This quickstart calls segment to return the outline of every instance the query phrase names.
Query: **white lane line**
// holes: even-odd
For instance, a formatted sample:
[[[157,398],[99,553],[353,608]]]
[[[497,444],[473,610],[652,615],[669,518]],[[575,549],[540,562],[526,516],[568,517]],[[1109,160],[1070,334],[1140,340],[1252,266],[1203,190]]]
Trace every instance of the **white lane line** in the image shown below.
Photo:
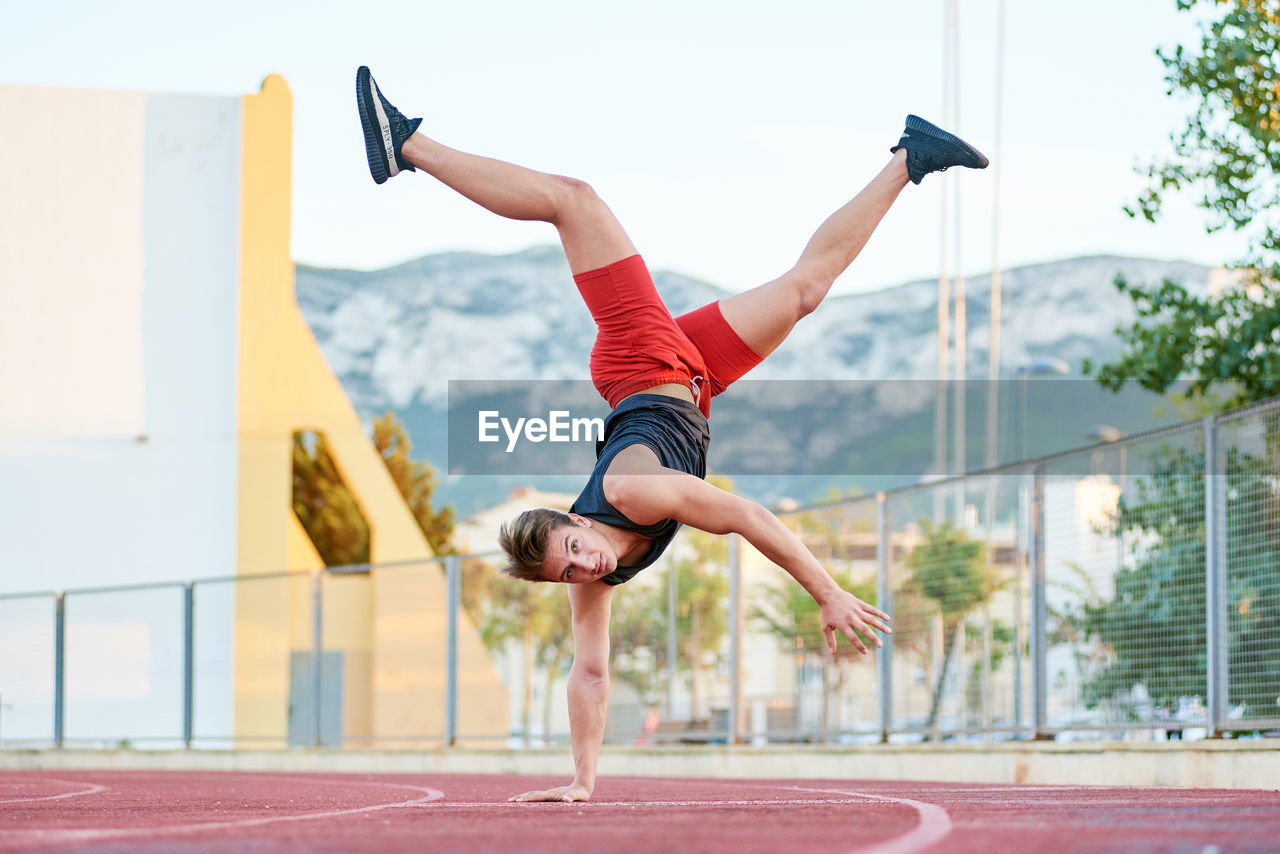
[[[952,822],[946,810],[937,805],[905,798],[899,798],[852,791],[791,786],[790,790],[842,795],[909,806],[918,812],[919,820],[916,827],[904,834],[879,843],[853,849],[858,854],[913,854],[935,844],[952,831]]]
[[[636,808],[756,806],[851,805],[850,798],[855,798],[906,805],[915,810],[919,816],[917,825],[910,831],[882,842],[856,849],[857,854],[914,854],[931,846],[949,834],[953,826],[949,814],[940,806],[911,799],[834,789],[822,789],[793,786],[752,786],[756,788],[786,789],[794,791],[841,795],[841,799],[819,798],[796,799],[699,800],[582,802],[549,802],[581,807],[621,807]],[[431,808],[435,810],[451,807],[471,808],[527,805],[545,808],[545,802],[441,802],[433,803]]]
[[[438,789],[401,784],[351,780],[336,781],[301,778],[282,778],[287,779],[305,779],[309,782],[388,787],[423,792],[425,796],[413,800],[379,804],[355,808],[322,811],[293,815],[272,816],[221,822],[150,826],[127,828],[90,828],[55,830],[0,831],[0,842],[24,842],[32,844],[50,844],[155,835],[181,834],[203,831],[251,827],[284,822],[303,821],[425,805],[444,797],[444,793]]]
[[[55,800],[81,796],[106,791],[108,787],[96,784],[79,781],[69,781],[51,778],[25,778],[29,780],[58,783],[66,785],[77,785],[88,786],[88,788],[77,791],[53,795],[11,798],[0,800],[0,804],[13,803],[29,803],[38,801]]]
[[[540,802],[536,801],[505,801],[463,802],[441,801],[432,805],[432,809],[439,809],[447,807],[482,807],[505,806],[521,807],[527,805],[542,806],[548,803],[558,803],[583,807],[626,807],[630,808],[677,807],[724,807],[743,806],[850,805],[849,799],[808,798],[810,799],[759,799],[737,800],[676,800],[654,801],[586,801],[571,802],[553,801]]]

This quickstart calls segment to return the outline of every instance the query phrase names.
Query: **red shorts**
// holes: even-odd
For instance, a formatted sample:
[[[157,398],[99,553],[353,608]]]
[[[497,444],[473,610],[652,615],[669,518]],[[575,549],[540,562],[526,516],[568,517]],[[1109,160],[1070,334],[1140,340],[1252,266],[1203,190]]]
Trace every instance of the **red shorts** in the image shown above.
[[[639,254],[573,277],[599,329],[590,360],[591,377],[598,391],[613,408],[626,396],[657,385],[675,382],[690,387],[703,414],[709,416],[710,400],[762,360],[726,323],[717,301],[674,319],[656,291],[653,280]]]

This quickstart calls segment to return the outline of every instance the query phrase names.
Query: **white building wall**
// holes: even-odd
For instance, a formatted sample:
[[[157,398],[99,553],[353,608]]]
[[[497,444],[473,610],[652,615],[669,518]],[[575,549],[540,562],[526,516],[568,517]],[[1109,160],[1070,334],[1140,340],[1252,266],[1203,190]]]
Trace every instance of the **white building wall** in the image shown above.
[[[0,375],[0,537],[7,546],[0,562],[0,592],[140,582],[234,573],[240,198],[241,99],[0,86],[0,113],[6,116],[6,132],[0,136]]]

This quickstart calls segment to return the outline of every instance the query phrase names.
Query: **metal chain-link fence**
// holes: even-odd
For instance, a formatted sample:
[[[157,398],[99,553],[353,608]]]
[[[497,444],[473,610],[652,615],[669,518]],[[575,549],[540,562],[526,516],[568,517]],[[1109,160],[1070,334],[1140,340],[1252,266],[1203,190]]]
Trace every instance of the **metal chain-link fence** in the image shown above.
[[[659,562],[616,590],[612,599],[609,741],[634,744],[906,741],[944,739],[1196,737],[1280,729],[1280,401],[1275,400],[1205,419],[971,475],[779,512],[779,516],[845,589],[892,612],[894,634],[864,658],[842,639],[834,657],[826,648],[817,602],[747,543],[685,529]],[[423,561],[146,586],[0,596],[0,747],[64,745],[220,748],[315,746],[359,748],[465,744],[520,747],[568,742],[566,685],[573,662],[572,619],[563,585],[520,583],[500,575],[494,555],[460,555]]]

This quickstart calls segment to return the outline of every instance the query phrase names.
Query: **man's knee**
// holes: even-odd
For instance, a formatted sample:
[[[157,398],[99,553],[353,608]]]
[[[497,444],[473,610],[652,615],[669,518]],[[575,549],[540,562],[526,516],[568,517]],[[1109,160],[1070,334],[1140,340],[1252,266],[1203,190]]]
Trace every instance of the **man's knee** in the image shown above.
[[[825,298],[833,282],[832,277],[819,270],[796,268],[789,275],[795,300],[795,309],[798,317],[804,317],[814,312]]]
[[[554,206],[556,213],[555,224],[559,225],[566,217],[588,215],[604,207],[603,202],[588,183],[579,179],[563,176],[554,176]]]

